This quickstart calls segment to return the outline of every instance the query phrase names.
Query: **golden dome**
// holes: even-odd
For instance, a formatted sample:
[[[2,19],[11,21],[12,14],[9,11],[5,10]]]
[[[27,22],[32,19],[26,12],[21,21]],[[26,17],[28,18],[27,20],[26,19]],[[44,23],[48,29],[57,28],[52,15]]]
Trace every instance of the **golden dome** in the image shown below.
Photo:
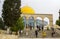
[[[24,6],[21,8],[21,12],[24,14],[35,14],[35,11],[33,10],[34,9],[28,6]]]

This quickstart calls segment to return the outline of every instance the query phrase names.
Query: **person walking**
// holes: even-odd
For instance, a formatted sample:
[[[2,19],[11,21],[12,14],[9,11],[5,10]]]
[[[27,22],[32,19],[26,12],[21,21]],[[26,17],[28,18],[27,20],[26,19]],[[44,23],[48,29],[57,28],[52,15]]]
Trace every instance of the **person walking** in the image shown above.
[[[41,30],[39,25],[39,32]]]
[[[46,32],[44,31],[42,31],[42,36],[43,38],[46,37]]]
[[[43,25],[42,27],[42,32],[43,30]]]
[[[55,32],[56,31],[52,31],[51,35],[52,33],[52,38],[54,36]]]
[[[54,28],[52,27],[51,26],[52,34],[51,32],[52,38],[54,36],[55,32]]]
[[[38,34],[38,30],[35,30],[35,33],[37,39]]]

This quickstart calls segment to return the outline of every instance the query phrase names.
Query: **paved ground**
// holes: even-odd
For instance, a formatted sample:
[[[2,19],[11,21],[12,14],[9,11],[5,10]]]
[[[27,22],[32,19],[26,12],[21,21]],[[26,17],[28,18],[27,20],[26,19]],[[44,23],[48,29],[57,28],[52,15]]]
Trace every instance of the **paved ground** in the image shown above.
[[[36,38],[35,35],[35,31],[33,30],[28,31],[29,34],[27,35],[24,33],[26,32],[25,29],[21,36],[17,37],[19,36],[14,35],[4,34],[0,34],[0,39],[29,39],[27,38],[31,39],[35,39]],[[57,38],[60,39],[60,34],[56,32],[56,33],[53,38],[51,35],[51,30],[45,30],[45,31],[47,35],[44,39],[54,39],[52,38],[57,39]],[[42,36],[42,31],[39,31],[38,36],[38,38],[36,39],[43,39]],[[59,31],[58,30],[58,32],[59,32]]]
[[[30,30],[29,32],[28,30],[28,35],[25,34],[26,31],[23,32],[25,33],[21,33],[23,34],[19,37],[22,38],[36,38],[35,35],[35,31],[34,30]],[[54,37],[51,36],[51,30],[47,31],[49,30],[45,30],[46,34],[46,37],[45,38],[60,38],[60,34],[59,34],[56,32],[54,36]],[[38,34],[38,38],[42,38],[42,31],[39,31]]]
[[[4,34],[0,34],[0,39],[17,39],[19,38],[15,35],[10,35]]]

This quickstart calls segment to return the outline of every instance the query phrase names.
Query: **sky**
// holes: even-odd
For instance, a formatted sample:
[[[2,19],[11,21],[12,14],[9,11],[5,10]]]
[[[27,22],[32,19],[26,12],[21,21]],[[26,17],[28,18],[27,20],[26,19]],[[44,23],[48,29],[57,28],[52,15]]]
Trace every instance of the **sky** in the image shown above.
[[[22,7],[27,5],[33,8],[36,14],[53,14],[53,23],[54,25],[59,16],[59,12],[58,14],[60,7],[60,0],[21,0],[21,7]],[[1,18],[2,11],[2,7],[4,0],[0,0],[0,16]]]

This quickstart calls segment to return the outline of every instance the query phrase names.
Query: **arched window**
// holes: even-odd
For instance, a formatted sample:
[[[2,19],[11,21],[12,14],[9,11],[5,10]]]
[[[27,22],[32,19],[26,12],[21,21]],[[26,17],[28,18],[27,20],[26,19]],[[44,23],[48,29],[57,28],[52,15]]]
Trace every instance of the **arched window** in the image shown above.
[[[41,17],[37,17],[36,20],[36,26],[39,25],[37,26],[42,26],[42,18]]]
[[[30,16],[32,17],[29,17],[28,24],[30,26],[34,26],[34,17]]]
[[[44,23],[45,27],[47,25],[49,25],[49,20],[46,16],[44,19]]]
[[[23,18],[24,25],[25,27],[27,23],[26,22],[26,17],[24,15]]]

